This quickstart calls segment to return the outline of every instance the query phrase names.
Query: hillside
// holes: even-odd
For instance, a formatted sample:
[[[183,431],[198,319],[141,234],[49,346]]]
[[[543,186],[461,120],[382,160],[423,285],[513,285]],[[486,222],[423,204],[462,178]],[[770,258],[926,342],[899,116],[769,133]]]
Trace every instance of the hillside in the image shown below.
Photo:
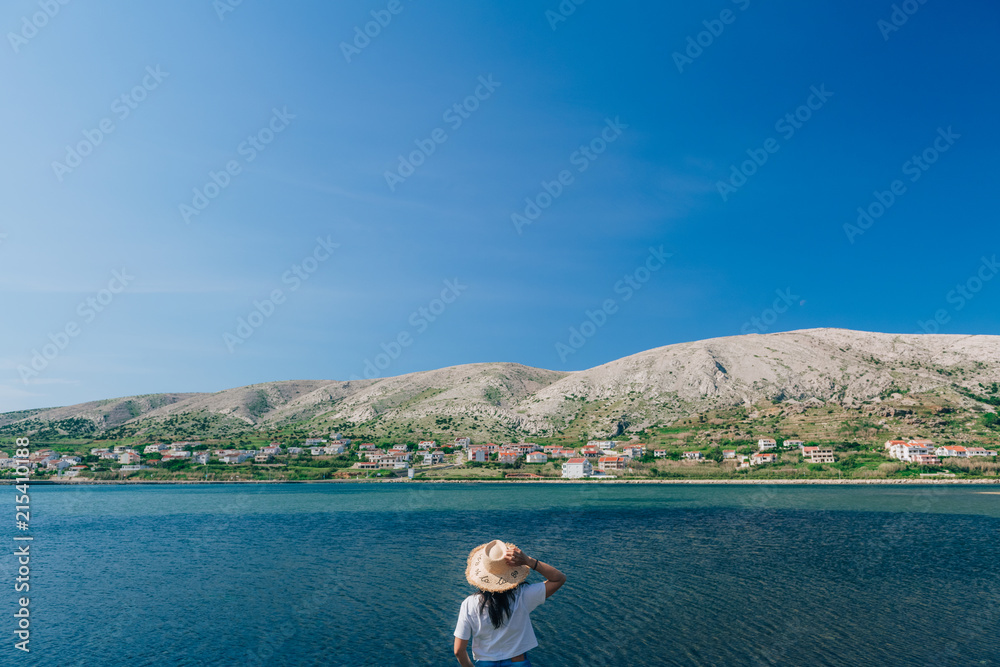
[[[313,433],[343,430],[384,438],[406,439],[468,435],[476,439],[648,437],[667,428],[681,434],[689,424],[699,438],[748,437],[762,428],[790,434],[869,439],[903,431],[958,440],[974,433],[992,433],[979,427],[984,413],[996,410],[1000,377],[1000,336],[889,334],[833,329],[814,329],[773,334],[726,337],[659,347],[586,370],[567,373],[507,363],[472,364],[381,379],[348,382],[323,380],[271,382],[210,393],[148,395],[98,401],[72,406],[0,414],[0,436],[30,434],[46,437],[234,437],[246,433],[287,429]]]

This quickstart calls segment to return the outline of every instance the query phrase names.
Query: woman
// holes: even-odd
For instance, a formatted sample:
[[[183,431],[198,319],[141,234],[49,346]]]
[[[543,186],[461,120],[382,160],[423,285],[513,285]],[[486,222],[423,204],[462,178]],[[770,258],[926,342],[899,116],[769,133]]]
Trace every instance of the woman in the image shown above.
[[[494,540],[472,550],[467,561],[466,579],[480,591],[463,600],[455,633],[454,654],[462,667],[474,667],[468,656],[469,641],[478,667],[532,667],[526,652],[538,645],[529,617],[530,612],[560,588],[567,578],[557,569],[525,554],[514,545]],[[526,576],[532,568],[547,579],[544,583],[525,584]]]

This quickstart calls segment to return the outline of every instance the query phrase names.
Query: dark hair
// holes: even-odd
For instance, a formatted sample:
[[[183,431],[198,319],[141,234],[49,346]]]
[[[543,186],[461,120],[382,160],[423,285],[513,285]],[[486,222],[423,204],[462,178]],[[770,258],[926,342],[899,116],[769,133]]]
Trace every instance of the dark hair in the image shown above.
[[[479,611],[487,610],[493,627],[498,629],[504,625],[510,617],[512,611],[511,607],[520,588],[520,584],[514,588],[501,592],[493,592],[482,590],[479,591],[480,601]]]

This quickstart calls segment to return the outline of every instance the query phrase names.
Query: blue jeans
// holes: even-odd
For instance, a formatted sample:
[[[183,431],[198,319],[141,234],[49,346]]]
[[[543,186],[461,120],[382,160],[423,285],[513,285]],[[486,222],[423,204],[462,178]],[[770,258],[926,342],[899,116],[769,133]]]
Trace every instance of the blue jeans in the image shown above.
[[[486,660],[479,660],[475,661],[476,667],[531,667],[530,657],[525,653],[525,659],[520,662],[513,662],[509,660],[490,661]]]

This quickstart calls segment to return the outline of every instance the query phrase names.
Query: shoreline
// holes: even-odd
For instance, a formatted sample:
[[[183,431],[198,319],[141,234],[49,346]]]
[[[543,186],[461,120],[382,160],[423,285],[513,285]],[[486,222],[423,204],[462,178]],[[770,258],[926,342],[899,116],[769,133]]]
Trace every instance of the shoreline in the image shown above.
[[[369,484],[558,484],[619,485],[623,484],[642,485],[745,485],[753,486],[768,485],[845,485],[849,486],[926,485],[970,485],[993,486],[1000,484],[1000,478],[992,480],[926,478],[920,479],[811,480],[801,479],[745,480],[710,479],[689,480],[685,479],[665,480],[593,480],[559,479],[433,480],[414,480],[398,478],[394,480],[361,479],[331,480],[164,480],[45,480],[28,482],[32,486],[95,486],[186,485],[245,485],[326,484],[364,483]],[[16,480],[0,480],[3,484],[16,485]]]

